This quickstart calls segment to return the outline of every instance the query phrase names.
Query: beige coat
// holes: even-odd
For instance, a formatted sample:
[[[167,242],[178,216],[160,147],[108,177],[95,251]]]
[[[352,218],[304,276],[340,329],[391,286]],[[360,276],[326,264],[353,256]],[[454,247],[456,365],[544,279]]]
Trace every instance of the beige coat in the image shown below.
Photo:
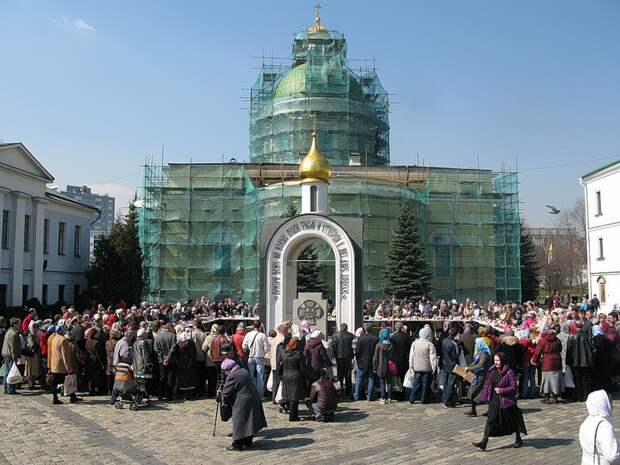
[[[77,369],[76,358],[74,352],[74,346],[65,336],[57,335],[52,342],[51,353],[50,357],[51,361],[50,369],[52,373],[64,374],[71,373],[76,373]]]

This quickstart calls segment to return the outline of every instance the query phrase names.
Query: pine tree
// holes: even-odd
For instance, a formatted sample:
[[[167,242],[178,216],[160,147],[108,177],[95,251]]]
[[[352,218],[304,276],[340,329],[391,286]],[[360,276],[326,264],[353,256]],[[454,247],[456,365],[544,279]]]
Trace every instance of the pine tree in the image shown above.
[[[538,296],[540,284],[540,268],[537,260],[534,242],[531,237],[524,224],[521,224],[520,247],[521,279],[521,287],[522,301],[535,300]]]
[[[321,277],[318,260],[319,260],[318,254],[314,246],[308,246],[302,251],[298,257],[297,268],[297,284],[298,292],[323,292],[326,287]]]
[[[383,287],[386,296],[402,299],[406,298],[419,299],[430,291],[430,274],[420,242],[420,238],[417,229],[414,216],[408,205],[404,204],[401,208],[397,226],[390,239],[386,259],[385,271]]]
[[[131,202],[128,214],[123,218],[115,222],[109,235],[100,238],[95,245],[94,256],[87,274],[90,296],[100,302],[116,304],[121,300],[129,304],[138,304],[144,287],[142,264],[142,254],[138,237],[138,220],[135,206]]]

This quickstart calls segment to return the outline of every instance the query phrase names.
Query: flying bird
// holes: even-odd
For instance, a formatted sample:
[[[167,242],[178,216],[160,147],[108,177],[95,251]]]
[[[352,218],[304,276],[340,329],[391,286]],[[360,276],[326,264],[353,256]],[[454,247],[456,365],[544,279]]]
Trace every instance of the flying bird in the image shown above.
[[[560,212],[560,210],[553,206],[549,205],[545,205],[546,207],[550,209],[550,211],[548,213],[555,215],[559,214]]]

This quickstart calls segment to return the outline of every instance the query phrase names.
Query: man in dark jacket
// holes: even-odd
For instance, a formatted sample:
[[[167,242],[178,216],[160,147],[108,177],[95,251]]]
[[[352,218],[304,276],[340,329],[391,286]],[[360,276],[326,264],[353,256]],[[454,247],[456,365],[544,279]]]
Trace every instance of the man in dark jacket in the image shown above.
[[[348,327],[346,323],[342,323],[340,326],[340,331],[335,334],[332,340],[332,347],[337,363],[337,376],[341,386],[342,391],[348,397],[350,397],[352,393],[351,378],[353,355],[354,357],[353,345],[354,335],[348,331]],[[345,380],[346,382],[346,389],[345,386]]]
[[[583,326],[582,322],[577,319],[576,326],[577,331],[569,338],[566,356],[566,364],[572,368],[575,384],[575,388],[577,401],[581,402],[585,401],[589,393],[590,393],[593,361],[593,352],[591,340]]]
[[[176,339],[172,325],[169,322],[165,327],[157,332],[154,337],[154,349],[157,355],[159,367],[160,381],[160,385],[159,400],[167,399],[172,400],[173,390],[175,382],[175,375],[174,366],[167,363],[167,357],[171,349],[176,342]]]
[[[362,386],[365,382],[367,385],[367,401],[373,400],[375,382],[372,365],[375,348],[378,342],[378,338],[370,333],[372,327],[367,322],[364,326],[364,333],[359,337],[355,351],[356,365],[357,363],[355,385],[354,400],[360,400]]]
[[[391,335],[391,340],[394,353],[394,357],[397,367],[397,375],[400,379],[402,385],[405,375],[408,369],[408,360],[411,341],[408,335],[404,330],[404,324],[398,321],[395,325],[395,332]]]
[[[337,400],[336,391],[331,380],[326,377],[326,371],[323,369],[320,370],[320,378],[312,384],[310,394],[306,404],[311,413],[315,418],[315,420],[322,422],[331,422],[334,418],[334,413],[337,407]]]
[[[458,344],[455,339],[458,333],[457,329],[453,327],[449,329],[448,337],[444,338],[442,342],[442,371],[444,372],[445,380],[441,404],[445,408],[454,407],[454,403],[452,399],[455,391],[455,385],[458,377],[453,372],[454,367],[458,364],[459,348]]]

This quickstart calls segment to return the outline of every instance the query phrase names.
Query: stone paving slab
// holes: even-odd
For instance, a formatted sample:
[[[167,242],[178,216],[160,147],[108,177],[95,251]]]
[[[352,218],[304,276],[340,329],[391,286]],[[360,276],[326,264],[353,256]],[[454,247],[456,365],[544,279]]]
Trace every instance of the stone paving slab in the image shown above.
[[[534,400],[521,402],[529,435],[524,448],[512,449],[513,437],[491,438],[487,452],[481,452],[471,446],[471,442],[480,439],[485,420],[482,416],[472,419],[464,416],[465,406],[447,410],[436,404],[412,405],[406,402],[381,405],[376,402],[354,402],[341,404],[334,423],[317,423],[310,421],[291,423],[270,402],[264,404],[269,427],[256,438],[253,452],[229,452],[224,449],[230,442],[230,424],[218,422],[216,436],[212,436],[215,407],[213,400],[165,403],[154,402],[151,407],[135,412],[127,408],[120,410],[113,408],[105,397],[85,397],[83,403],[53,406],[49,394],[24,394],[16,396],[0,395],[0,464],[31,464],[35,465],[82,464],[227,464],[231,463],[274,464],[289,462],[307,464],[407,464],[546,465],[579,463],[581,454],[578,439],[578,429],[586,414],[585,404],[563,404],[548,406]],[[620,418],[613,422],[618,427]]]

